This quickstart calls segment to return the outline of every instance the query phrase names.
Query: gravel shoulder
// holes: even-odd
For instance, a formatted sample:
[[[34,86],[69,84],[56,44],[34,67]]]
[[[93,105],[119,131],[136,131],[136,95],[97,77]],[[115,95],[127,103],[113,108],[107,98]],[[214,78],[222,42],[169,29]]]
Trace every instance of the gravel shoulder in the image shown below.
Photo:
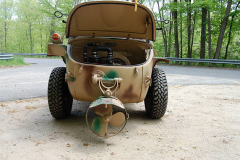
[[[50,114],[48,109],[47,98],[40,98],[12,101],[4,102],[0,102],[0,106],[1,110],[0,115],[1,119],[0,136],[0,159],[49,159],[53,160],[58,159],[169,159],[183,160],[200,159],[224,159],[240,159],[240,115],[240,85],[184,85],[180,86],[169,86],[169,102],[166,114],[161,120],[153,120],[146,117],[143,103],[126,105],[130,118],[124,130],[118,135],[109,139],[101,139],[92,134],[85,122],[85,114],[89,103],[74,101],[72,116],[64,120],[55,120]]]

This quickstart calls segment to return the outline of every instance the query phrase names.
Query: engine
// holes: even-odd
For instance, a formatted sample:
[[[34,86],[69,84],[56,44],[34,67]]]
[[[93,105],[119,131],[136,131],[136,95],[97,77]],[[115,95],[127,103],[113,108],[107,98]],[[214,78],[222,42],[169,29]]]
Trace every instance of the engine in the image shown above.
[[[112,49],[110,47],[106,46],[99,46],[99,43],[98,43],[92,42],[94,43],[87,43],[84,47],[84,51],[83,56],[84,62],[86,62],[98,64],[118,65],[130,65],[130,61],[124,56],[118,53],[113,53]],[[89,46],[93,46],[92,55],[93,56],[88,56],[87,53],[87,49]],[[104,51],[108,52],[107,56],[99,56],[98,52],[100,51]]]

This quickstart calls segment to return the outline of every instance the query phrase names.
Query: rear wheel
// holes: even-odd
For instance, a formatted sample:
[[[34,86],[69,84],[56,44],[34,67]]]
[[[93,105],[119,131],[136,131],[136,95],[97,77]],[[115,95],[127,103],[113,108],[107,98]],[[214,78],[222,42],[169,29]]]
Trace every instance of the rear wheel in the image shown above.
[[[52,70],[49,80],[48,87],[48,103],[51,115],[55,118],[58,119],[60,119],[68,117],[70,114],[72,109],[72,105],[73,99],[69,91],[67,83],[65,82],[65,78],[66,68],[64,67],[57,67]]]
[[[158,68],[153,68],[152,75],[152,83],[150,87],[149,88],[148,92],[144,101],[145,103],[145,107],[147,115],[151,118],[156,119],[163,117],[166,111],[168,100],[168,89],[166,77],[164,71]]]

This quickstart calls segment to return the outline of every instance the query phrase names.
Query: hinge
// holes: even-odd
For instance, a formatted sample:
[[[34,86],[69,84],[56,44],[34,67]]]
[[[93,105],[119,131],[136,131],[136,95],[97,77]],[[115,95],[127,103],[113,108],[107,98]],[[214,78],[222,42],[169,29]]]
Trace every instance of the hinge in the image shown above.
[[[148,18],[146,21],[146,43],[148,46],[148,26],[151,24],[148,22]]]
[[[151,76],[147,76],[145,82],[146,87],[151,86],[152,82],[152,80]]]
[[[73,75],[72,76],[70,72],[67,72],[65,75],[65,81],[68,82],[66,81],[74,82],[75,81],[75,77]]]
[[[139,76],[139,71],[137,67],[135,67],[135,76]]]

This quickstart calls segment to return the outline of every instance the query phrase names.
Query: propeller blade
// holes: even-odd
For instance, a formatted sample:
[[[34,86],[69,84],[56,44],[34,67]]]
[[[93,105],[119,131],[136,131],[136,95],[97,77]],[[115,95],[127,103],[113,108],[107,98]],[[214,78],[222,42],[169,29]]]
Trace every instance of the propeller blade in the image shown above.
[[[93,131],[99,135],[100,136],[104,136],[107,132],[107,125],[109,124],[104,122],[102,117],[98,117],[94,119],[92,123],[92,127]]]
[[[107,105],[107,109],[105,104],[102,104],[94,107],[94,112],[99,115],[103,117],[103,116],[107,115],[111,115],[112,113],[112,105]]]
[[[117,113],[111,116],[110,124],[114,127],[121,127],[125,122],[125,115],[121,112],[117,112]]]

